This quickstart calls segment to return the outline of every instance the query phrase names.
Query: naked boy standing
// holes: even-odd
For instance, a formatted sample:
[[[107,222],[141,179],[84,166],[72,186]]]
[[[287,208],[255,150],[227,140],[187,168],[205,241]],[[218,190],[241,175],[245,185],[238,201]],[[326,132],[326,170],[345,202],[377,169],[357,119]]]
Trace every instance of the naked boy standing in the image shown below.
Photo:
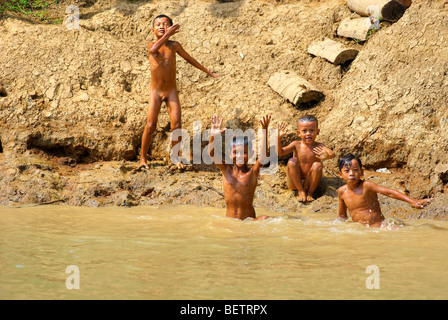
[[[158,40],[149,42],[148,47],[151,76],[149,105],[147,116],[147,122],[143,133],[141,146],[140,165],[142,167],[148,168],[147,161],[147,154],[155,131],[157,126],[157,122],[162,102],[166,102],[167,108],[170,118],[170,123],[171,131],[181,128],[181,107],[178,95],[176,80],[176,53],[178,54],[190,64],[214,78],[218,77],[203,66],[187,53],[178,41],[169,40],[172,36],[180,31],[180,24],[173,24],[171,19],[164,15],[158,15],[153,22],[153,32]],[[174,163],[180,167],[183,166],[178,159],[174,159]],[[172,148],[181,141],[172,141]]]

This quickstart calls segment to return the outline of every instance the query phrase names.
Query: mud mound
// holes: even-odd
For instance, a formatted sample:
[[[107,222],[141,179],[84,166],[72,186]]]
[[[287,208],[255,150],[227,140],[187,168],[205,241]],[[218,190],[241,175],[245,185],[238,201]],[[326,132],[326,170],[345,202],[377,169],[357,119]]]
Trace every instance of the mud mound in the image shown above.
[[[212,79],[178,58],[178,84],[182,106],[183,127],[192,132],[194,121],[200,121],[202,132],[206,129],[213,114],[222,115],[229,125],[236,124],[243,129],[258,128],[258,119],[265,114],[273,114],[274,124],[287,121],[290,132],[285,138],[286,143],[296,138],[296,119],[306,113],[314,113],[320,119],[321,133],[319,139],[340,155],[347,152],[358,153],[370,169],[385,167],[403,169],[407,176],[403,188],[415,196],[424,196],[431,192],[444,192],[447,187],[447,172],[443,172],[448,146],[447,76],[448,32],[448,1],[413,1],[412,5],[396,23],[381,22],[381,28],[364,43],[336,36],[336,30],[343,19],[360,17],[348,9],[345,0],[309,1],[244,0],[238,1],[185,0],[181,1],[89,1],[80,6],[80,29],[68,30],[65,24],[45,25],[5,16],[0,21],[0,87],[0,151],[4,157],[18,157],[25,153],[35,152],[47,158],[69,158],[68,163],[79,164],[101,161],[136,161],[140,150],[141,135],[145,124],[150,76],[146,45],[152,38],[151,21],[156,14],[165,13],[181,24],[181,31],[174,36],[192,56],[219,75],[219,79]],[[270,77],[279,70],[291,70],[322,89],[325,98],[312,104],[294,105],[272,90],[267,83]],[[344,65],[334,65],[326,60],[308,54],[307,49],[313,42],[326,38],[333,39],[360,50],[355,60]],[[153,160],[166,159],[169,143],[169,116],[163,108],[150,153]],[[335,160],[326,165],[330,173],[337,170]]]
[[[416,180],[411,179],[409,189],[423,189],[426,195],[431,188],[428,181],[438,163],[447,163],[448,143],[448,111],[446,107],[448,79],[448,61],[442,57],[448,57],[448,43],[445,35],[448,31],[447,2],[422,2],[415,1],[402,18],[396,23],[374,35],[363,48],[342,81],[339,89],[335,96],[335,106],[326,117],[322,125],[322,135],[332,140],[338,153],[356,152],[363,157],[365,164],[370,168],[387,167],[407,167]],[[426,180],[426,186],[421,184],[414,185],[417,178]]]
[[[68,156],[76,156],[71,145],[79,146],[90,160],[134,160],[139,152],[139,142],[145,122],[150,77],[146,46],[153,37],[151,31],[151,18],[163,11],[183,26],[176,38],[193,57],[222,76],[217,80],[211,79],[180,59],[178,66],[178,81],[183,110],[183,126],[191,131],[192,121],[202,121],[204,131],[212,114],[219,113],[229,120],[237,119],[247,126],[252,126],[263,113],[273,113],[278,121],[286,121],[297,116],[300,112],[272,91],[267,84],[270,75],[279,68],[296,70],[305,77],[314,72],[308,68],[313,59],[303,50],[316,37],[327,35],[332,32],[334,9],[323,5],[319,15],[309,15],[315,7],[296,2],[279,6],[275,1],[245,1],[222,3],[211,1],[159,1],[152,3],[119,2],[111,8],[106,8],[86,14],[80,8],[80,30],[68,30],[64,25],[35,25],[13,19],[1,21],[2,43],[8,43],[0,52],[1,60],[0,71],[4,76],[1,81],[8,94],[2,101],[0,119],[5,150],[20,152],[34,147],[43,149],[62,148]],[[166,149],[169,145],[168,115],[162,112],[159,124],[160,129],[151,148],[152,157],[160,159],[166,155]],[[326,74],[334,73],[334,77],[328,77],[327,84],[334,86],[340,79],[339,70],[329,67]]]

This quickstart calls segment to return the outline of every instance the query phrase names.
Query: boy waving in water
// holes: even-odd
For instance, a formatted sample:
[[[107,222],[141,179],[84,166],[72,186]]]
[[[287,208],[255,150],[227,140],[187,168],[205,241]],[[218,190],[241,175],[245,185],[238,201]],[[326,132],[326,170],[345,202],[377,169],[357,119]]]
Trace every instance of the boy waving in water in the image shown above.
[[[339,207],[338,219],[343,220],[347,220],[347,208],[353,221],[372,227],[381,227],[384,220],[385,220],[381,210],[377,194],[379,193],[389,197],[410,203],[414,207],[419,209],[430,203],[433,199],[416,200],[405,195],[397,191],[380,186],[370,181],[362,180],[363,173],[361,160],[352,154],[349,154],[339,160],[340,176],[347,184],[338,189]]]
[[[210,139],[208,148],[209,153],[215,164],[223,174],[223,183],[224,195],[226,206],[226,216],[243,220],[247,218],[253,218],[257,220],[264,220],[269,216],[261,216],[256,218],[255,210],[253,206],[254,195],[261,167],[265,159],[257,159],[256,163],[250,168],[248,166],[249,154],[252,149],[248,137],[234,137],[231,145],[230,156],[232,160],[232,164],[226,164],[222,162],[221,157],[215,155],[215,138],[223,133],[227,128],[221,129],[222,119],[219,121],[217,116],[213,116],[211,119]],[[271,116],[265,116],[261,121],[262,128],[261,157],[266,156],[267,132]]]
[[[149,42],[148,46],[150,67],[151,72],[150,95],[147,117],[147,121],[142,138],[140,162],[140,166],[148,169],[147,160],[147,153],[151,144],[152,136],[156,130],[158,117],[162,102],[166,102],[167,107],[170,118],[171,130],[177,129],[181,128],[181,109],[176,82],[176,53],[192,65],[210,76],[214,78],[218,77],[203,66],[187,53],[183,48],[179,42],[170,40],[170,37],[179,32],[181,28],[179,24],[174,24],[168,16],[160,15],[153,20],[153,32],[157,38],[157,42]],[[180,159],[172,159],[175,164],[181,167]],[[172,141],[172,148],[181,141]]]
[[[313,115],[305,115],[298,120],[298,128],[297,133],[302,140],[294,141],[285,147],[282,147],[281,140],[285,133],[286,123],[280,125],[280,133],[278,137],[278,155],[281,156],[293,152],[293,157],[288,160],[287,167],[287,185],[289,189],[298,191],[298,199],[300,202],[313,201],[314,197],[313,195],[321,180],[323,171],[323,161],[334,158],[335,156],[334,152],[321,143],[316,142],[316,138],[319,133],[318,121]]]

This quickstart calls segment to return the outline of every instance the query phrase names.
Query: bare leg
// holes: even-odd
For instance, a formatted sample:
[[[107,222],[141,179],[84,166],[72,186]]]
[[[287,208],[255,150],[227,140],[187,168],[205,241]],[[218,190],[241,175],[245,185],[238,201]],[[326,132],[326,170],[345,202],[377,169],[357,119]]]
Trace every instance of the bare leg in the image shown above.
[[[297,190],[298,192],[298,199],[301,203],[306,201],[306,194],[302,183],[300,171],[300,164],[299,160],[294,158],[290,158],[287,165],[287,184],[289,189],[292,190]]]
[[[157,123],[158,117],[160,110],[161,104],[162,102],[160,98],[157,94],[151,94],[150,101],[149,99],[149,104],[147,116],[147,122],[145,128],[143,132],[141,149],[140,162],[139,166],[142,167],[149,168],[147,164],[147,154],[152,140],[152,136],[157,128]]]
[[[181,108],[179,99],[176,91],[172,93],[168,99],[167,104],[168,112],[170,117],[171,131],[173,131],[176,129],[181,129]],[[178,157],[176,154],[174,159],[171,159],[179,169],[185,168],[185,166]],[[176,141],[172,141],[171,147],[172,149],[183,140],[181,134]]]
[[[319,184],[321,180],[323,171],[323,167],[322,163],[318,162],[314,162],[312,166],[308,175],[307,176],[305,184],[308,186],[307,191],[307,195],[306,200],[310,202],[316,200],[312,197]]]

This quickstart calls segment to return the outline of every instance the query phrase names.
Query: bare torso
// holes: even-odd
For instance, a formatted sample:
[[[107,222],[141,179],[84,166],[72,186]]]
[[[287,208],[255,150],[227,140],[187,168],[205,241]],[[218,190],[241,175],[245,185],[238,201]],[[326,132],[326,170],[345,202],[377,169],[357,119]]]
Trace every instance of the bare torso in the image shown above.
[[[303,180],[309,173],[311,168],[315,162],[322,162],[316,155],[313,151],[315,147],[323,146],[319,143],[315,143],[313,146],[309,146],[298,140],[293,151],[293,157],[299,160],[300,164],[300,173]]]
[[[156,52],[152,54],[149,54],[149,58],[151,73],[151,81],[150,86],[151,90],[151,94],[156,94],[162,98],[168,98],[174,91],[177,95],[176,72],[176,54],[178,46],[177,42],[173,41],[169,41]],[[151,42],[148,45],[149,48],[154,44]]]
[[[351,190],[346,186],[342,187],[342,198],[349,212],[351,217],[354,222],[359,222],[365,225],[376,226],[380,226],[383,221],[384,221],[384,217],[381,211],[380,204],[378,198],[377,193],[369,190],[369,189],[364,187],[364,181],[361,181],[359,185],[355,190]]]
[[[257,184],[257,177],[253,169],[241,170],[235,166],[227,165],[224,173],[223,171],[223,186],[226,205],[226,216],[236,218],[243,220],[247,218],[255,218],[256,216],[253,204],[254,195]]]

